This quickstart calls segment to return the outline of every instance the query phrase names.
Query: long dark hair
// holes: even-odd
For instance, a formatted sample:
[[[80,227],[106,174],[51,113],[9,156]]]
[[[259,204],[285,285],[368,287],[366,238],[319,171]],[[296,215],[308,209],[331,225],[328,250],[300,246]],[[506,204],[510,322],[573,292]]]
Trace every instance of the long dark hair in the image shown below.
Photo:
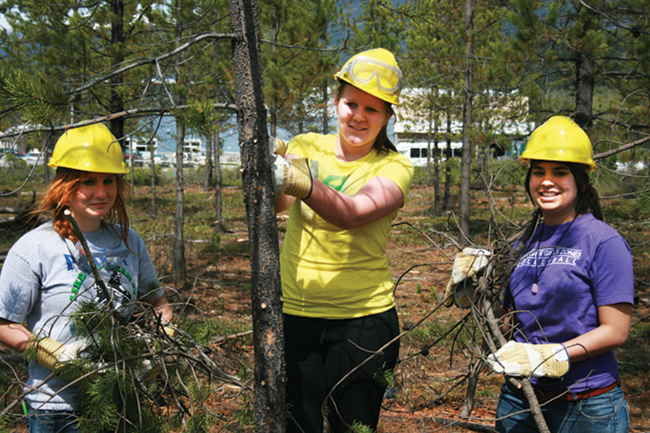
[[[602,208],[600,206],[598,193],[592,184],[588,173],[587,172],[588,166],[583,164],[566,162],[558,162],[567,166],[574,177],[576,183],[576,187],[578,192],[574,209],[577,215],[581,215],[586,213],[590,213],[599,220],[603,220]],[[530,180],[534,164],[540,160],[532,160],[525,179],[525,189],[531,201],[535,205],[530,192]]]
[[[387,132],[387,125],[384,125],[379,132],[374,143],[373,148],[380,152],[398,151],[394,145],[388,137]],[[340,84],[335,93],[335,101],[338,102],[342,96],[346,86],[355,87],[350,84],[346,82],[340,81]],[[391,115],[394,115],[394,111],[391,104],[385,101],[383,101],[386,105],[387,112]]]

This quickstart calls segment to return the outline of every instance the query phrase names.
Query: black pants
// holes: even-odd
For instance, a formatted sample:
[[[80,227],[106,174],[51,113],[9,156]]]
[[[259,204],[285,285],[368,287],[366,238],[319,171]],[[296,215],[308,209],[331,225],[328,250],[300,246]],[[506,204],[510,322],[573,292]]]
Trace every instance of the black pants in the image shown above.
[[[355,421],[376,430],[384,393],[387,385],[382,376],[385,371],[392,372],[398,358],[399,341],[392,344],[345,379],[342,383],[337,384],[344,376],[371,356],[379,349],[399,334],[398,318],[395,308],[383,313],[355,319],[334,320],[284,316],[287,375],[287,396],[289,416],[287,420],[287,432],[321,433],[323,429],[322,407],[328,407],[325,411],[332,433],[345,433]],[[331,390],[331,398],[326,398]]]

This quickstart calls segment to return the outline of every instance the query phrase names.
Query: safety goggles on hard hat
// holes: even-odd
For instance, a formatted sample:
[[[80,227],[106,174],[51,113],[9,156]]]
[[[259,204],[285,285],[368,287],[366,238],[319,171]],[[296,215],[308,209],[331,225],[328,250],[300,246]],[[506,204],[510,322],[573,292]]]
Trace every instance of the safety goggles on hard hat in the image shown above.
[[[361,55],[354,58],[342,68],[338,75],[344,77],[347,72],[352,80],[365,85],[375,79],[377,86],[381,91],[391,94],[398,92],[402,86],[402,74],[399,68],[373,58]]]

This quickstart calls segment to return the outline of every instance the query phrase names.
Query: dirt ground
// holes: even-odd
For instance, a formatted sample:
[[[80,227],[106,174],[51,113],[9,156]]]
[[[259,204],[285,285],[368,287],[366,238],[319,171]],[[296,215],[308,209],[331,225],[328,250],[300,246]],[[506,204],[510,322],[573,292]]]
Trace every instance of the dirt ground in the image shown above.
[[[455,308],[439,308],[439,300],[445,289],[456,250],[451,241],[445,237],[445,229],[453,237],[454,219],[446,214],[434,221],[426,215],[431,205],[431,190],[416,185],[411,192],[409,201],[396,222],[403,223],[394,227],[389,237],[388,258],[394,278],[400,281],[395,291],[402,331],[410,331],[401,341],[400,362],[395,372],[395,381],[385,400],[378,432],[386,433],[491,431],[494,424],[495,409],[502,379],[483,368],[480,373],[470,417],[460,420],[460,412],[466,400],[467,387],[464,379],[471,361],[480,355],[481,329],[468,321],[464,327],[454,328],[468,312]],[[251,327],[250,285],[250,258],[248,248],[248,236],[240,188],[224,189],[224,203],[238,203],[239,209],[229,209],[232,215],[227,222],[227,232],[220,235],[219,252],[206,254],[207,239],[194,239],[186,232],[188,240],[186,251],[192,284],[189,290],[184,291],[185,302],[195,305],[191,313],[219,319],[227,323],[239,323]],[[643,275],[638,275],[636,291],[638,302],[634,313],[632,330],[627,345],[617,351],[623,386],[629,405],[633,432],[650,432],[650,319],[650,294]],[[214,432],[254,431],[249,422],[234,421],[243,404],[239,393],[226,387],[215,392],[213,409],[225,421],[215,423]],[[234,373],[251,368],[253,350],[250,337],[237,337],[215,344],[214,348]],[[169,262],[169,243],[161,237],[146,238],[154,262],[159,269],[163,284],[171,285],[164,270]],[[150,221],[146,218],[135,218],[134,227],[140,232]],[[287,220],[286,215],[278,215],[281,240]],[[479,199],[472,203],[473,209],[485,206],[486,200]],[[161,214],[174,212],[172,202],[167,211],[160,205]],[[136,194],[142,197],[148,196],[145,190]]]
[[[468,343],[477,344],[475,337],[481,333],[471,329],[464,337],[447,338],[433,345],[444,331],[462,319],[464,312],[457,308],[436,310],[419,328],[425,329],[413,337],[409,335],[402,340],[401,361],[395,373],[396,382],[390,397],[386,399],[381,416],[379,432],[385,433],[490,431],[494,425],[495,409],[502,379],[482,368],[470,417],[461,420],[459,415],[466,398],[465,377],[471,358],[478,353]],[[408,225],[398,225],[391,232],[388,251],[389,261],[395,279],[401,279],[396,291],[396,298],[402,329],[407,330],[435,309],[448,280],[455,248],[442,237],[429,234],[435,245]],[[648,364],[650,357],[648,342],[648,304],[641,302],[635,310],[632,333],[627,345],[616,352],[621,365],[622,385],[630,405],[632,432],[650,431]],[[219,305],[223,307],[211,313],[235,320],[250,314],[249,286],[245,283],[250,277],[249,255],[244,247],[239,254],[219,257],[216,265],[206,266],[200,277],[212,283],[198,286],[194,291],[198,305]],[[412,198],[396,222],[407,222],[421,228],[426,208],[431,206],[428,198],[430,193],[425,187],[413,187]],[[229,222],[229,232],[221,240],[226,243],[247,243],[247,232],[244,220]],[[646,297],[647,287],[641,284],[637,291],[640,298]],[[286,216],[280,215],[277,221],[283,235],[282,226],[286,224]],[[419,353],[430,344],[426,356]],[[253,350],[241,346],[241,350]]]

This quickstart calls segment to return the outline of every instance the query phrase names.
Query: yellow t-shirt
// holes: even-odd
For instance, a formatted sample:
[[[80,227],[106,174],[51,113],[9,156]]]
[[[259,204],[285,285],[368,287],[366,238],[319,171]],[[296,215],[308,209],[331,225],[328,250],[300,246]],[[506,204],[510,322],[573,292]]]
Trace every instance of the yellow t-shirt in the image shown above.
[[[344,230],[325,221],[300,200],[296,199],[290,210],[290,217],[280,259],[285,313],[298,316],[337,319],[361,317],[386,311],[394,306],[393,283],[385,252],[390,228],[397,211],[386,217],[359,228]],[[287,152],[318,162],[318,180],[335,189],[350,196],[354,195],[373,177],[379,176],[389,179],[399,186],[406,200],[413,176],[412,163],[400,153],[372,151],[361,159],[351,162],[340,161],[335,154],[336,135],[323,135],[311,133],[297,136],[289,143]]]

